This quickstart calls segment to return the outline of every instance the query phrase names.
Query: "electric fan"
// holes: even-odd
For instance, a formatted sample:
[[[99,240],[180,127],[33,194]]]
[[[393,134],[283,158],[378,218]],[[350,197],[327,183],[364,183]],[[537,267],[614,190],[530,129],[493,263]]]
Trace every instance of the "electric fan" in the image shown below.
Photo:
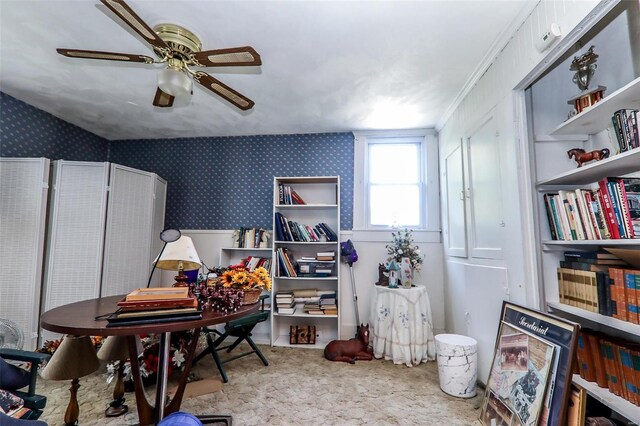
[[[24,341],[24,337],[22,332],[18,325],[13,322],[9,320],[4,319],[0,319],[0,348],[22,349]]]

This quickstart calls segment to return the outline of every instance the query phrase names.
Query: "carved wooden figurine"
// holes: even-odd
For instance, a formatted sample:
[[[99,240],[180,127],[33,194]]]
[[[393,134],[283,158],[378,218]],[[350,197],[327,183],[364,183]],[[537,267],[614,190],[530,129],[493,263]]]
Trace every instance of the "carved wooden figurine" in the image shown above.
[[[373,359],[373,355],[368,351],[369,339],[369,325],[363,325],[361,324],[358,331],[358,337],[348,340],[334,340],[328,343],[324,350],[324,354],[325,358],[331,361],[342,361],[354,364],[356,360],[365,360],[369,361]]]
[[[386,286],[385,287],[389,285],[389,278],[387,269],[385,265],[383,264],[379,264],[378,269],[379,278],[375,285],[384,286]]]
[[[589,152],[585,152],[585,150],[580,148],[575,148],[567,151],[569,158],[573,157],[578,164],[578,167],[581,167],[583,163],[588,162],[594,160],[600,160],[608,157],[610,153],[609,149],[605,148],[600,150],[596,150]]]

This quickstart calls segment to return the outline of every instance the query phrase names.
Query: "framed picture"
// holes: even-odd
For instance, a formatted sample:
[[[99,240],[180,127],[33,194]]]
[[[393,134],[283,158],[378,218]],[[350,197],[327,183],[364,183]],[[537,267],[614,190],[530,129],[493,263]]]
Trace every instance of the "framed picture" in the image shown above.
[[[495,415],[497,404],[491,398],[496,398],[513,414],[510,425],[526,425],[541,426],[563,424],[566,418],[571,386],[571,364],[576,348],[579,325],[557,317],[505,301],[503,305],[492,365],[482,406],[481,423],[491,426],[494,418],[496,425],[506,421],[504,416]]]
[[[509,425],[515,425],[536,426],[544,405],[546,388],[553,368],[555,346],[524,331],[520,331],[503,321],[500,326],[494,358],[487,386],[487,392],[483,406],[482,418],[486,425],[500,424],[504,422],[506,417],[502,415],[503,410],[498,410],[493,407],[505,406],[512,415]],[[495,400],[499,400],[499,406]]]
[[[581,426],[585,424],[585,416],[587,395],[585,389],[572,385],[571,387],[567,412],[567,426]]]

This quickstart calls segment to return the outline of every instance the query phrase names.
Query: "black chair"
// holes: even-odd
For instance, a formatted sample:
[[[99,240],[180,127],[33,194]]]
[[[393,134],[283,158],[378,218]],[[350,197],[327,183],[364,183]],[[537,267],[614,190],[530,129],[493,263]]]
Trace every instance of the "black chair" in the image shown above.
[[[32,411],[29,416],[22,418],[33,420],[39,418],[46,405],[47,400],[46,396],[35,394],[36,387],[37,373],[39,365],[50,358],[50,355],[41,353],[5,348],[0,348],[0,357],[6,360],[11,360],[31,363],[29,373],[29,382],[26,390],[9,390],[10,392],[24,400],[24,406]]]
[[[256,345],[251,337],[253,328],[258,324],[265,321],[269,317],[269,312],[264,310],[265,301],[270,295],[260,295],[261,308],[259,312],[240,318],[230,321],[224,325],[224,334],[213,328],[204,328],[203,331],[206,336],[208,347],[195,357],[193,364],[194,364],[208,354],[212,355],[222,377],[224,383],[229,382],[223,366],[226,363],[254,353],[258,355],[264,365],[268,367],[268,361]],[[224,360],[221,359],[218,352],[224,350],[230,352],[239,345],[242,341],[246,341],[252,350],[244,352]],[[232,344],[224,346],[220,346],[228,336],[237,338]]]

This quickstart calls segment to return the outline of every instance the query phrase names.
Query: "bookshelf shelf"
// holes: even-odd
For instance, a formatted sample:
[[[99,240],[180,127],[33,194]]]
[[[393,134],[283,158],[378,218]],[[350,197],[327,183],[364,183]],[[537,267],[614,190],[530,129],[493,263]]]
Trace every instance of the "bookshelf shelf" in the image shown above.
[[[637,172],[640,162],[640,147],[599,161],[586,164],[582,167],[566,172],[557,175],[537,182],[538,189],[544,189],[544,186],[561,185],[586,185],[597,181],[605,177],[614,175],[619,176]]]
[[[281,335],[276,338],[272,346],[288,347],[306,349],[324,349],[327,344],[334,339],[329,339],[329,340],[317,338],[316,344],[291,344],[289,338],[289,335]]]
[[[229,247],[225,248],[221,248],[222,251],[235,252],[257,252],[270,253],[272,249],[270,247],[264,248],[246,248]]]
[[[548,134],[553,135],[565,135],[594,134],[607,128],[611,123],[611,117],[618,109],[636,109],[640,108],[640,78],[636,78],[628,84],[605,97],[598,103],[563,123],[559,125]]]
[[[302,281],[335,281],[339,278],[337,276],[321,277],[278,277],[276,276],[273,278],[281,280]]]
[[[640,418],[640,407],[636,406],[630,402],[609,392],[609,389],[601,388],[595,383],[589,382],[585,380],[578,375],[573,375],[572,380],[574,384],[586,390],[586,392],[597,400],[611,408],[618,413],[632,421],[638,421]]]
[[[599,314],[568,305],[557,302],[547,302],[547,306],[553,311],[558,311],[566,313],[575,317],[581,318],[609,327],[634,335],[640,336],[640,325],[635,324]]]
[[[340,217],[340,179],[337,175],[326,177],[274,177],[273,208],[274,228],[273,259],[274,268],[272,294],[274,300],[277,293],[303,289],[320,291],[330,294],[335,293],[337,297],[336,304],[339,305],[340,287],[339,247]],[[273,308],[271,315],[271,333],[273,346],[323,349],[329,341],[340,338],[340,306],[336,315],[313,315],[304,312],[304,304],[297,304],[296,312],[292,314],[280,314]],[[331,251],[335,253],[335,263],[331,265],[333,269],[331,276],[321,277],[294,277],[276,276],[280,268],[278,250],[284,250],[291,261],[297,271],[296,260],[303,257],[315,259],[318,253]],[[316,345],[290,345],[289,340],[290,326],[311,325],[316,326],[317,340]],[[325,235],[336,234],[338,241],[285,241],[281,239],[310,239],[304,229],[322,225]],[[308,204],[284,204],[281,198],[290,192],[302,198]]]
[[[545,240],[541,243],[550,248],[565,250],[568,247],[574,247],[579,246],[584,248],[601,247],[629,247],[640,246],[640,239],[619,239],[597,240],[571,240],[567,241],[563,240]]]
[[[301,205],[297,204],[289,205],[283,204],[279,204],[276,206],[280,209],[287,210],[292,209],[290,210],[295,210],[318,209],[335,209],[338,207],[337,204],[307,204]]]

